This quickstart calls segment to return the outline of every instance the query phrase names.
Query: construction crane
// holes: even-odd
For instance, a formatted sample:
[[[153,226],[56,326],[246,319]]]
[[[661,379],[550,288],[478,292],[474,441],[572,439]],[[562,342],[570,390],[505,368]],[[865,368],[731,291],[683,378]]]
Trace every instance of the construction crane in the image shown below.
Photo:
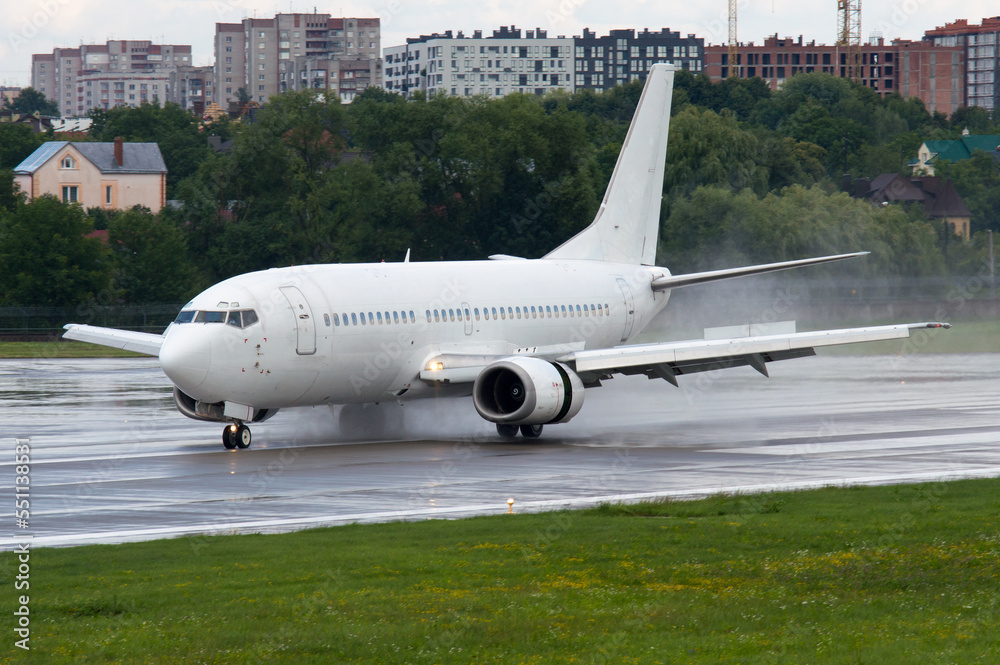
[[[728,49],[729,77],[739,77],[738,49],[737,36],[737,8],[738,0],[729,0],[729,28]]]
[[[838,36],[837,45],[843,48],[846,77],[861,83],[863,72],[861,57],[861,0],[838,0]]]

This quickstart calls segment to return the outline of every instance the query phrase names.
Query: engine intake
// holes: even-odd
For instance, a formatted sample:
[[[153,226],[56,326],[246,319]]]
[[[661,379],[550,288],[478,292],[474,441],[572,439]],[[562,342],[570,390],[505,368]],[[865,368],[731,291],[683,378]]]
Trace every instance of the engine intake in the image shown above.
[[[212,422],[231,422],[233,418],[227,418],[224,414],[225,405],[223,402],[211,403],[198,401],[174,386],[173,393],[174,401],[179,412],[188,417],[196,420]],[[277,413],[279,409],[254,409],[254,414],[251,422],[263,422]]]
[[[486,367],[478,376],[473,387],[473,397],[476,410],[485,419],[495,423],[525,425],[567,422],[580,411],[584,400],[584,386],[579,376],[565,365],[531,357],[513,357],[498,361]]]

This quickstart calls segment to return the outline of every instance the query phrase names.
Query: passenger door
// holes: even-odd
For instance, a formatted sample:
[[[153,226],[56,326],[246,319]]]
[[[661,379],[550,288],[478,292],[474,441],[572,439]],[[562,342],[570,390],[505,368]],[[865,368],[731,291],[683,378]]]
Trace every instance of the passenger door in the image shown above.
[[[304,296],[296,286],[284,286],[279,289],[290,303],[296,323],[297,341],[296,353],[300,355],[313,355],[316,351],[316,330],[310,307]]]

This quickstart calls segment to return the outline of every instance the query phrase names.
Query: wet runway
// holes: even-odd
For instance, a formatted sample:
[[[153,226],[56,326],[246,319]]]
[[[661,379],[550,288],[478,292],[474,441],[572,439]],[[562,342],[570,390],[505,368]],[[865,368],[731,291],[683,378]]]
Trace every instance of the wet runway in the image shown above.
[[[502,443],[466,400],[404,405],[410,441],[344,442],[327,408],[288,410],[255,427],[252,449],[226,452],[221,445],[222,425],[191,421],[175,411],[168,382],[153,359],[49,360],[1,360],[0,474],[13,502],[15,438],[30,446],[30,521],[28,529],[0,528],[0,543],[5,549],[30,533],[36,546],[133,541],[180,535],[286,531],[320,525],[503,513],[511,496],[518,512],[658,496],[699,496],[718,492],[807,487],[847,483],[886,483],[1000,475],[1000,357],[984,354],[813,358],[770,364],[770,380],[747,368],[681,378],[680,390],[662,381],[619,377],[588,393],[582,413],[568,425],[548,427],[538,443]]]

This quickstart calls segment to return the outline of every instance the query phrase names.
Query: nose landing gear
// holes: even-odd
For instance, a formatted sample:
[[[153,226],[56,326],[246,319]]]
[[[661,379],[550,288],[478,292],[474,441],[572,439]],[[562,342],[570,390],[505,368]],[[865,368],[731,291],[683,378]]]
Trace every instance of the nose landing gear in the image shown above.
[[[225,428],[223,432],[223,443],[225,448],[230,450],[238,448],[243,449],[249,448],[251,441],[251,431],[244,423],[233,423]]]

